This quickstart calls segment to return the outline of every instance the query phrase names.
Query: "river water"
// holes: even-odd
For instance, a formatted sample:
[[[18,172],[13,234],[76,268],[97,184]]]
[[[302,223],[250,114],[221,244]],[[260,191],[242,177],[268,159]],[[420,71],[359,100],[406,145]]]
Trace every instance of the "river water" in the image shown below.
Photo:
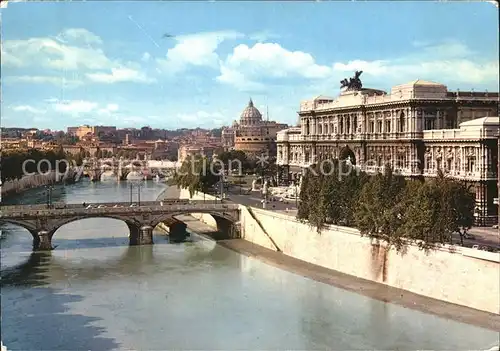
[[[499,341],[497,333],[378,301],[293,274],[223,248],[208,240],[196,237],[192,243],[170,244],[162,233],[155,233],[155,245],[128,247],[128,230],[124,223],[111,219],[87,219],[67,224],[58,230],[52,241],[58,247],[49,254],[31,254],[32,237],[26,230],[6,225],[2,227],[1,250],[2,288],[2,340],[9,350],[169,350],[177,349],[206,350],[254,350],[277,349],[310,350],[327,349],[350,350],[414,350],[419,349],[450,350],[483,349]],[[128,201],[130,193],[126,183],[85,183],[57,187],[53,193],[54,201],[64,201],[68,203]],[[34,189],[9,201],[13,203],[44,203],[44,189]],[[141,190],[141,199],[152,200],[165,188],[149,181]]]

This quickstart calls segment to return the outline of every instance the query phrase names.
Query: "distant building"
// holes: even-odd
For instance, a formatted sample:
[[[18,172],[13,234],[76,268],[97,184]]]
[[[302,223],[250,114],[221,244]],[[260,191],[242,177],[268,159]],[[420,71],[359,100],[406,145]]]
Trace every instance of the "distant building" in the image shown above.
[[[249,155],[257,156],[263,154],[275,154],[276,150],[276,133],[281,130],[288,128],[286,124],[278,123],[274,121],[266,121],[262,120],[262,114],[254,105],[251,98],[247,106],[241,113],[239,122],[234,121],[232,127],[224,127],[222,130],[222,143],[224,147],[243,151]]]
[[[95,126],[84,125],[77,127],[67,127],[67,134],[78,137],[78,138],[97,137],[103,135],[117,132],[117,128],[114,126]]]
[[[188,157],[193,156],[200,155],[205,157],[210,158],[214,155],[214,153],[217,148],[216,146],[202,145],[180,145],[178,151],[178,162],[182,162],[188,158]]]

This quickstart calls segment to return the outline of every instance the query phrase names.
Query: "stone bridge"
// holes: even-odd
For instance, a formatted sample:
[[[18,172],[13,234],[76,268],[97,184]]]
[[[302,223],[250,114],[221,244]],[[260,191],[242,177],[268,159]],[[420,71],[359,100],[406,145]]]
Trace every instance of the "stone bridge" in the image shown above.
[[[132,171],[136,171],[146,175],[151,175],[159,173],[161,171],[170,170],[175,168],[175,163],[169,162],[164,163],[156,161],[152,161],[147,158],[141,159],[125,159],[122,157],[118,158],[99,159],[93,158],[84,160],[83,167],[83,173],[89,176],[93,181],[98,181],[104,172],[110,172],[119,180],[126,179],[127,175]]]
[[[153,228],[161,222],[174,224],[173,217],[180,214],[205,213],[213,216],[217,224],[217,230],[222,233],[228,238],[238,237],[239,209],[237,204],[222,203],[218,201],[182,200],[175,199],[171,200],[143,202],[139,205],[127,203],[107,203],[77,204],[55,204],[50,206],[38,205],[0,206],[0,222],[9,223],[25,228],[32,234],[34,241],[34,249],[41,250],[52,250],[52,238],[59,227],[68,223],[87,218],[111,218],[121,220],[126,223],[130,231],[130,245],[136,245],[153,244]]]

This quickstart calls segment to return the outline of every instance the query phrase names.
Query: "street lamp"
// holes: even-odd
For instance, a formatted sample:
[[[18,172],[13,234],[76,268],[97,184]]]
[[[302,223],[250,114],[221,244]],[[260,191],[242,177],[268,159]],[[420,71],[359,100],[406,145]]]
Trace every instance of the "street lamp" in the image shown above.
[[[52,203],[52,190],[54,189],[53,186],[49,185],[47,185],[45,186],[46,190],[46,203],[48,208],[50,208]]]
[[[298,186],[297,181],[294,182],[295,186],[295,204],[297,210],[298,208]]]
[[[130,204],[134,203],[133,202],[133,188],[134,186],[138,188],[138,204],[140,207],[140,198],[141,188],[144,184],[143,185],[142,181],[138,181],[134,182],[131,182],[130,185]]]

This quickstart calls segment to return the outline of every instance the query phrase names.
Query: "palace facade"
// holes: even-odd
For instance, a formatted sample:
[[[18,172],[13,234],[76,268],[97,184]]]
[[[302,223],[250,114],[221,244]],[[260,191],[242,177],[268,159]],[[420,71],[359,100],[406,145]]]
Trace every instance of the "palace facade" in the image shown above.
[[[242,112],[240,116],[239,122],[234,121],[232,127],[224,127],[222,131],[222,143],[225,148],[244,151],[248,156],[259,156],[262,154],[267,154],[276,155],[276,136],[278,131],[285,129],[287,125],[268,120],[264,121],[260,112],[254,105],[251,98],[248,105]]]
[[[283,167],[289,180],[298,174],[302,169],[322,160],[334,158],[343,159],[349,158],[359,168],[369,173],[382,171],[385,164],[390,163],[396,172],[408,177],[434,177],[440,168],[446,175],[465,182],[473,189],[476,195],[476,219],[478,225],[489,225],[497,223],[498,205],[494,204],[494,198],[498,196],[498,152],[499,128],[498,93],[448,91],[446,85],[420,80],[393,87],[389,93],[378,89],[349,88],[341,92],[337,98],[322,96],[301,103],[299,113],[300,125],[277,133],[277,163]]]

